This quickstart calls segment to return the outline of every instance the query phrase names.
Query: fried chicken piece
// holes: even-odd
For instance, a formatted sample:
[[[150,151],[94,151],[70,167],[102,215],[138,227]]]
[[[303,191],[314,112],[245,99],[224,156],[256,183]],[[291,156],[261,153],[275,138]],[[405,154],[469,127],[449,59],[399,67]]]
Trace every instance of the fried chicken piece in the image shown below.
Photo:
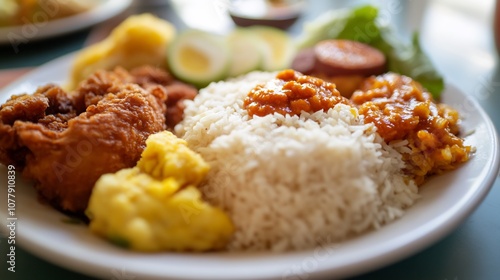
[[[25,95],[14,96],[0,107],[0,160],[3,165],[13,164],[22,171],[24,176],[35,181],[35,187],[43,197],[56,207],[69,212],[80,213],[86,208],[94,184],[102,174],[115,172],[121,169],[134,166],[139,159],[149,135],[166,129],[165,122],[167,91],[163,85],[157,83],[158,77],[135,76],[122,69],[117,69],[112,72],[99,71],[83,82],[75,92],[67,93],[57,86],[49,85],[40,88],[32,95]],[[134,84],[139,79],[142,85]]]
[[[149,88],[158,84],[165,85],[168,97],[166,103],[168,109],[165,114],[167,127],[171,130],[183,119],[184,105],[183,100],[187,99],[192,100],[197,95],[198,91],[194,86],[190,85],[174,80],[172,76],[158,68],[146,67],[142,67],[131,70],[131,74],[135,77],[135,83],[139,84],[145,88]]]
[[[198,92],[194,86],[189,85],[179,82],[175,82],[170,85],[166,86],[167,93],[168,97],[166,104],[168,109],[166,113],[166,121],[167,127],[171,130],[181,121],[183,120],[183,115],[185,107],[183,100],[189,99],[190,100],[194,99]]]
[[[177,81],[167,72],[159,68],[147,66],[131,69],[130,74],[125,70],[121,68],[115,69],[113,77],[109,77],[105,80],[101,79],[98,74],[90,77],[87,81],[92,81],[80,85],[78,92],[84,95],[84,99],[86,107],[99,101],[101,96],[110,92],[116,93],[119,89],[112,85],[126,82],[127,83],[135,83],[150,91],[158,90],[158,87],[162,87],[166,90],[167,96],[166,104],[168,109],[165,114],[167,127],[170,131],[183,119],[184,105],[183,100],[187,99],[192,100],[198,93],[197,89],[193,86]]]

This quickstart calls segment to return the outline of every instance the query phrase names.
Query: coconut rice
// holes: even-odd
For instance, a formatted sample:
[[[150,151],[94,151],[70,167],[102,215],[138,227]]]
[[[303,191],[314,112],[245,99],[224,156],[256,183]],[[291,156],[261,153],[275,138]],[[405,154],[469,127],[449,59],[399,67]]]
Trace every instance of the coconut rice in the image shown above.
[[[186,101],[185,120],[176,127],[176,133],[187,141],[190,147],[201,155],[212,167],[200,190],[209,202],[224,209],[233,221],[236,231],[228,247],[229,250],[262,250],[285,251],[315,247],[321,239],[337,242],[381,226],[402,216],[405,208],[411,206],[418,197],[418,190],[414,182],[403,175],[401,170],[404,166],[400,153],[383,141],[372,124],[364,124],[355,107],[339,104],[326,112],[320,111],[311,114],[303,112],[300,116],[285,116],[277,113],[261,117],[250,118],[242,103],[248,93],[256,84],[265,82],[275,77],[275,73],[254,72],[242,77],[224,82],[213,83],[201,91],[194,101]]]

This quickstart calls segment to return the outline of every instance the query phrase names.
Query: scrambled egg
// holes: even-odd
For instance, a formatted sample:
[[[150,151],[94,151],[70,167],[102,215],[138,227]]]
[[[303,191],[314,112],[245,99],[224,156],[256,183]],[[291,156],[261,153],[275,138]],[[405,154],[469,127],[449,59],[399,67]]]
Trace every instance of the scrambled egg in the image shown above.
[[[141,160],[136,167],[122,170],[114,174],[103,175],[96,183],[86,213],[90,219],[90,230],[107,238],[114,243],[134,250],[149,251],[171,250],[176,251],[203,251],[223,248],[229,240],[234,229],[229,217],[221,210],[208,204],[202,200],[200,191],[194,186],[201,181],[208,171],[209,167],[200,156],[188,148],[185,141],[178,138],[168,131],[149,136]]]
[[[144,65],[151,65],[166,68],[166,50],[168,45],[174,37],[176,32],[174,26],[168,22],[158,18],[150,14],[143,14],[141,15],[131,16],[114,29],[110,35],[104,40],[86,48],[79,52],[75,59],[68,88],[70,90],[75,88],[83,80],[96,71],[101,69],[110,70],[118,66],[128,69]]]
[[[147,147],[141,155],[141,159],[137,164],[141,171],[159,180],[170,177],[175,177],[181,185],[187,184],[198,185],[203,179],[209,169],[209,165],[205,162],[201,156],[188,148],[185,140],[178,138],[172,134],[168,134],[165,132],[150,136],[146,143]]]

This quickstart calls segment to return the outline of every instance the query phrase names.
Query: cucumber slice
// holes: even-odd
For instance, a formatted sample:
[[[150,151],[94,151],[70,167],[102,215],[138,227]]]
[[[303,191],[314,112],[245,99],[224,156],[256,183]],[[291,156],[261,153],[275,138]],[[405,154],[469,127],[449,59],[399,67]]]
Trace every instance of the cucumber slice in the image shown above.
[[[263,54],[266,48],[265,43],[260,37],[245,29],[241,28],[236,28],[228,35],[228,41],[232,54],[232,59],[229,71],[229,76],[233,77],[260,69],[263,59]]]
[[[192,84],[200,88],[207,86],[210,82],[221,80],[227,77],[231,59],[231,54],[225,37],[203,31],[190,29],[177,36],[170,45],[168,51],[168,63],[171,73],[181,80]]]
[[[284,31],[276,28],[264,26],[254,26],[248,28],[248,30],[262,39],[266,43],[264,48],[262,69],[266,71],[274,71],[289,68],[296,52],[295,44],[291,37]]]

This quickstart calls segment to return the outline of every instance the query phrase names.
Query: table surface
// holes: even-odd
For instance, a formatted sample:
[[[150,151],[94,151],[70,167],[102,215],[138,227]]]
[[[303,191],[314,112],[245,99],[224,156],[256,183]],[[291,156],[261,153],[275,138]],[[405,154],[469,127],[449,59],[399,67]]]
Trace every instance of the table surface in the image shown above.
[[[500,132],[500,67],[493,41],[493,16],[494,4],[493,0],[474,1],[461,0],[417,1],[370,1],[379,3],[385,18],[395,23],[401,36],[408,36],[410,29],[417,26],[420,30],[422,44],[440,72],[444,73],[447,83],[455,85],[473,96],[489,114],[496,128]],[[408,258],[388,266],[350,279],[425,279],[448,280],[483,279],[500,279],[500,179],[498,178],[484,201],[468,219],[449,235],[430,247]],[[184,20],[173,8],[173,4],[157,0],[147,0],[133,5],[124,15],[88,29],[71,34],[40,41],[20,45],[17,54],[10,45],[0,46],[0,88],[24,72],[55,58],[78,49],[103,37],[115,23],[128,14],[149,11],[169,20],[180,29],[201,26],[220,30],[233,27],[231,22],[223,21],[195,22],[188,18]],[[8,272],[6,268],[5,238],[0,238],[1,251],[0,260],[1,264],[0,279],[95,279],[90,277],[72,272],[36,257],[21,248],[16,249],[16,273]],[[302,22],[314,18],[327,9],[356,5],[367,1],[339,1],[310,1],[303,17],[289,29],[293,35],[301,31]],[[109,279],[119,279],[110,272]],[[125,279],[137,279],[133,276]]]

